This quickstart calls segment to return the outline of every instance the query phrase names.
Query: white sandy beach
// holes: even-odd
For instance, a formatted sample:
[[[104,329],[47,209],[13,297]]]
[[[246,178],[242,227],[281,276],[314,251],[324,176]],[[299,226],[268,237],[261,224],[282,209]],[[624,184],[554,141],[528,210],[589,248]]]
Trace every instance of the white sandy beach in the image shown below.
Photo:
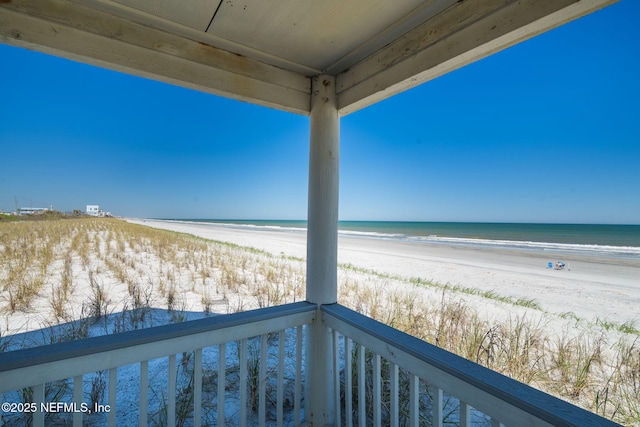
[[[594,256],[562,255],[545,251],[510,249],[481,249],[458,245],[395,241],[345,235],[339,237],[339,263],[349,263],[359,267],[382,273],[410,278],[419,278],[445,284],[488,291],[516,299],[533,299],[549,314],[574,313],[577,317],[590,321],[598,319],[619,323],[632,322],[640,323],[640,259],[626,259]],[[306,257],[306,233],[302,231],[287,231],[280,229],[248,228],[243,226],[152,220],[128,220],[149,226],[191,234],[206,238],[260,249],[277,255],[282,253],[297,257]],[[562,259],[571,269],[557,270],[547,268],[547,262]]]
[[[412,313],[409,322],[397,327],[437,343],[441,325],[459,336],[483,337],[479,349],[492,349],[504,338],[503,350],[521,360],[517,345],[522,338],[536,344],[522,354],[522,360],[532,364],[532,372],[542,375],[534,385],[563,398],[573,390],[572,371],[562,371],[568,382],[554,386],[562,366],[580,366],[593,350],[599,361],[589,376],[589,385],[575,402],[591,410],[596,394],[615,380],[618,393],[611,397],[616,405],[634,405],[634,382],[616,374],[635,370],[634,359],[620,357],[635,352],[640,321],[640,259],[634,255],[623,257],[595,255],[575,255],[534,248],[520,249],[427,241],[390,239],[341,232],[339,239],[339,302],[383,322],[404,321],[397,313]],[[26,287],[40,277],[26,273],[46,272],[40,287],[27,306],[10,309],[11,300],[19,302],[10,281],[0,296],[0,349],[10,350],[200,318],[216,313],[224,314],[304,299],[306,230],[177,221],[129,219],[131,223],[188,234],[240,246],[217,245],[113,221],[98,220],[83,222],[54,222],[45,225],[57,251],[45,264],[29,264],[29,257],[17,258],[31,269],[21,276]],[[128,384],[122,391],[126,404],[136,406],[138,368],[119,370],[119,380]],[[123,411],[117,423],[135,423],[136,412]],[[159,359],[149,365],[153,372],[166,372],[166,362]],[[154,373],[151,388],[165,388],[166,379]],[[562,259],[568,266],[563,270],[549,269],[547,263]],[[519,362],[503,373],[522,379]],[[6,255],[16,255],[12,240],[8,239]],[[450,351],[467,351],[463,339]],[[42,238],[34,233],[34,246],[44,247]],[[540,354],[547,354],[541,371],[537,363]],[[561,362],[553,362],[561,348],[565,352]],[[449,285],[448,291],[425,282]],[[258,248],[267,254],[241,248]],[[480,351],[464,357],[481,357]],[[158,417],[157,405],[150,410]],[[487,366],[501,370],[503,365]],[[513,304],[521,298],[525,304]]]

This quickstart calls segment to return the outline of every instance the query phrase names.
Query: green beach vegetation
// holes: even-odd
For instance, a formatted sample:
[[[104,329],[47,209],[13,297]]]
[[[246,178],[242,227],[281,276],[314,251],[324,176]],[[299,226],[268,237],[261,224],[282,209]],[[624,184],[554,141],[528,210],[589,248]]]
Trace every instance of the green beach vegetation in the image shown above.
[[[143,226],[112,218],[51,218],[51,221],[0,221],[0,351],[87,337],[89,326],[103,320],[103,333],[112,333],[186,319],[189,313],[228,313],[304,300],[305,290],[305,264],[303,259]],[[497,293],[430,282],[421,278],[393,276],[349,264],[339,266],[339,300],[343,304],[363,314],[625,425],[638,425],[640,421],[640,333],[637,326],[628,322],[621,324],[604,319],[588,322],[571,313],[556,315],[546,312],[535,300],[504,297]],[[505,315],[490,318],[472,302],[478,300],[501,307]],[[16,340],[21,333],[35,330],[48,330],[41,342]],[[97,374],[96,390],[104,389],[104,379]],[[170,314],[169,318],[154,317],[154,309]]]

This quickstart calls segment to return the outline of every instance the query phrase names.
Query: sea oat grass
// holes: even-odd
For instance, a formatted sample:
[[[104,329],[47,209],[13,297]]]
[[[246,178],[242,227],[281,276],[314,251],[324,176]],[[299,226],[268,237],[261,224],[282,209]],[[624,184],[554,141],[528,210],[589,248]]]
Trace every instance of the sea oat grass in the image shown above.
[[[0,312],[6,320],[13,314],[30,315],[35,302],[49,301],[52,325],[63,319],[71,320],[71,330],[55,334],[56,339],[86,336],[87,323],[76,322],[113,313],[112,333],[150,325],[150,307],[167,308],[174,322],[186,320],[186,310],[230,312],[291,302],[304,299],[306,273],[303,259],[151,228],[108,218],[88,218],[64,221],[0,224]],[[534,299],[505,297],[496,292],[432,282],[423,278],[392,275],[341,263],[339,271],[339,302],[360,312],[408,333],[627,425],[638,425],[640,421],[640,354],[637,326],[632,322],[616,323],[603,318],[589,323],[570,312],[558,316],[547,313]],[[509,315],[490,319],[474,304],[478,301],[503,308]],[[543,319],[563,320],[572,333],[558,337]],[[79,302],[84,309],[64,310]],[[79,285],[83,280],[89,284],[83,294]],[[0,342],[0,349],[7,341],[6,333]],[[5,331],[9,325],[2,324],[0,330]],[[227,301],[224,306],[213,301]]]
[[[369,285],[370,289],[362,290],[365,284],[357,279],[358,272],[375,282],[375,274],[369,270],[359,270],[350,266],[341,283],[341,300],[356,310],[374,317],[381,321],[511,377],[556,395],[626,425],[638,425],[640,418],[638,411],[640,376],[638,337],[631,345],[627,342],[635,336],[633,332],[616,338],[615,334],[606,339],[618,342],[608,350],[603,333],[623,331],[616,327],[590,329],[593,325],[567,314],[560,317],[576,321],[575,326],[582,327],[582,333],[556,337],[541,317],[511,314],[504,320],[488,321],[459,297],[469,294],[450,286],[442,287],[439,302],[428,302],[418,297],[415,290],[396,290],[385,293],[384,286]],[[535,313],[541,311],[537,305],[523,301],[513,305],[513,299],[499,297],[493,291],[479,296],[506,304],[520,307],[526,305]],[[389,279],[389,275],[380,275],[377,279],[383,283]],[[617,372],[615,378],[606,372]],[[420,286],[425,282],[412,280]]]
[[[60,321],[67,318],[66,306],[67,298],[61,286],[52,287],[50,303],[54,315],[56,320]]]

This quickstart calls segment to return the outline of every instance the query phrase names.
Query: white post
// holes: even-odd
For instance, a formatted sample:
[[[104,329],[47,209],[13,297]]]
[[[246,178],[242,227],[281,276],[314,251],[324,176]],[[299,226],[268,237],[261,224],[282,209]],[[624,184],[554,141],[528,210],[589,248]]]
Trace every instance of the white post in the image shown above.
[[[307,250],[307,275],[306,296],[308,301],[317,304],[329,304],[337,302],[337,253],[339,157],[339,118],[336,104],[335,87],[335,80],[332,76],[323,75],[312,78],[312,89],[310,123],[310,143]]]
[[[310,151],[309,174],[306,299],[310,302],[317,304],[329,304],[337,302],[337,243],[338,221],[339,136],[339,117],[337,109],[334,76],[321,75],[312,78],[312,87],[310,125]],[[331,334],[318,318],[314,324],[309,327],[307,340],[306,375],[307,398],[306,403],[306,418],[315,426],[333,425],[335,421],[334,394]]]

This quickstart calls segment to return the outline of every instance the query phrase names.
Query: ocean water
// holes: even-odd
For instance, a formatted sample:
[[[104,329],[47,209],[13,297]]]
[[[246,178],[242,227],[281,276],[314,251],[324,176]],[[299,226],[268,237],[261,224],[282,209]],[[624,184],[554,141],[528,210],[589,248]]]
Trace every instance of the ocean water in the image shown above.
[[[511,223],[470,223],[448,222],[406,222],[384,221],[339,221],[339,230],[341,234],[377,239],[396,240],[441,244],[495,247],[507,247],[536,250],[550,250],[562,252],[640,258],[640,225],[565,224]],[[200,219],[185,221],[225,224],[232,226],[245,228],[274,229],[285,231],[300,232],[306,230],[306,221],[284,220],[218,220]]]

